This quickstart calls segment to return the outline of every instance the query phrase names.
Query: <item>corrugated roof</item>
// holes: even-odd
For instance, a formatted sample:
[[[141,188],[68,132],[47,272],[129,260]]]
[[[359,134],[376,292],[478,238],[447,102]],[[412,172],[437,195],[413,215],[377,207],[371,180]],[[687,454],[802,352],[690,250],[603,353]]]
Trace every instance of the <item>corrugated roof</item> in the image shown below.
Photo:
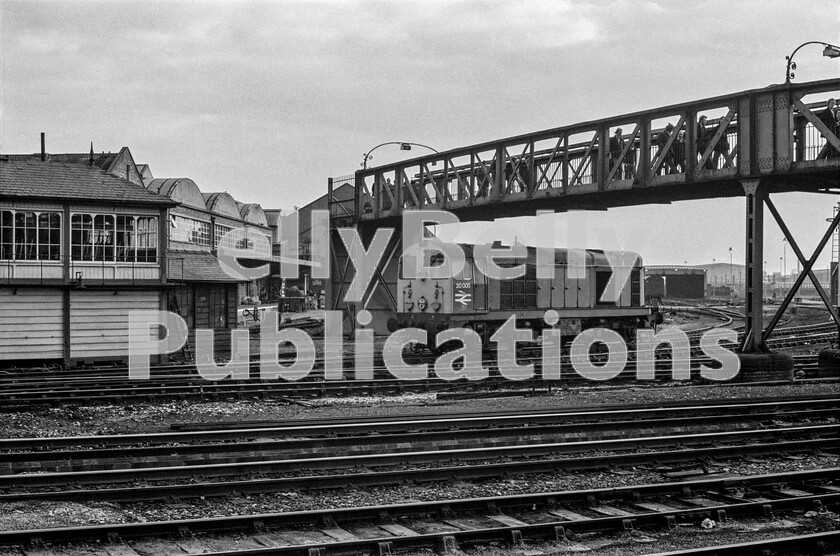
[[[201,193],[205,202],[207,210],[228,216],[237,219],[241,219],[238,204],[232,196],[226,192],[211,192],[207,193]]]
[[[241,203],[237,202],[237,206],[239,207],[242,219],[248,222],[261,226],[267,227],[268,225],[267,215],[259,203]]]
[[[184,205],[202,210],[206,210],[205,202],[200,190],[193,180],[186,178],[155,178],[144,185],[149,190],[169,198]]]
[[[149,204],[167,206],[176,205],[170,199],[152,192],[139,185],[109,174],[98,166],[50,161],[45,163],[37,160],[3,156],[0,160],[0,197],[40,198],[70,200],[86,200],[110,203]]]
[[[168,250],[167,255],[167,278],[171,281],[204,282],[225,282],[229,283],[248,282],[249,279],[232,271],[229,272],[222,268],[217,257],[208,252],[203,252],[180,250]]]

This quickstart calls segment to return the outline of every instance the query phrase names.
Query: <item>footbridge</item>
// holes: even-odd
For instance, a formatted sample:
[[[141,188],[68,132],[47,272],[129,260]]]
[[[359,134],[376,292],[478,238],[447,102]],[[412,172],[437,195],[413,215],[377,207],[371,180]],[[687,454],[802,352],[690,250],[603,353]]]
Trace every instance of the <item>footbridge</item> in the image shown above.
[[[447,210],[463,221],[534,215],[539,211],[605,210],[609,208],[727,197],[745,197],[746,295],[744,352],[767,351],[765,342],[802,282],[810,277],[839,327],[838,314],[810,269],[839,223],[840,216],[834,218],[810,256],[802,251],[770,198],[780,192],[840,193],[840,141],[837,124],[828,118],[827,99],[840,97],[840,78],[813,82],[778,85],[565,126],[425,155],[396,163],[360,170],[347,181],[356,188],[353,201],[330,202],[331,228],[355,226],[366,243],[382,225],[400,229],[402,213],[407,210]],[[397,259],[401,251],[397,232],[362,304],[350,307],[342,301],[354,272],[342,243],[333,232],[331,272],[328,295],[329,308],[356,311],[363,307],[375,315],[374,325],[396,309]],[[764,206],[770,210],[804,269],[768,327],[763,325],[762,288]],[[822,214],[811,215],[814,226],[825,226]],[[329,179],[329,200],[335,188],[343,184]]]

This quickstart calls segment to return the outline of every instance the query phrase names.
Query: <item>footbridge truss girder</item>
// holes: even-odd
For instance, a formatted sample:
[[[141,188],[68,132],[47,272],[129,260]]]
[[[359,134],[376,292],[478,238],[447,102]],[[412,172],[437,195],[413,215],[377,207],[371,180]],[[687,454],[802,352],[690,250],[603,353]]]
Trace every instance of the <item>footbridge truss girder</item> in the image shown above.
[[[365,242],[379,226],[399,228],[404,210],[448,210],[464,221],[535,215],[538,210],[588,210],[699,199],[745,196],[746,202],[747,332],[742,347],[744,351],[766,351],[765,340],[775,323],[763,332],[763,210],[766,203],[793,247],[790,234],[768,197],[777,192],[835,192],[840,189],[840,130],[826,118],[826,98],[840,98],[840,78],[814,82],[778,85],[536,132],[436,153],[391,164],[360,170],[353,175],[354,199],[330,203],[331,227],[355,227]],[[394,303],[396,263],[400,242],[395,239],[363,303],[349,307],[342,303],[341,294],[352,279],[353,270],[336,239],[331,240],[334,250],[328,307],[347,309],[350,314],[364,307],[385,314]],[[798,255],[809,273],[821,246],[810,260]],[[804,270],[797,287],[809,274]],[[328,198],[332,199],[332,179]]]

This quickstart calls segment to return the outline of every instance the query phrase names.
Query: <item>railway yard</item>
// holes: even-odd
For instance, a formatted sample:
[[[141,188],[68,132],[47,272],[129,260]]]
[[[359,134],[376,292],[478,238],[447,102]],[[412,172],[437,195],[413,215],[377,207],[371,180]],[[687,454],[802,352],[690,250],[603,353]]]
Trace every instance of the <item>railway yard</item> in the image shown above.
[[[773,200],[783,194],[840,194],[840,79],[791,83],[793,51],[786,83],[593,120],[590,112],[577,123],[441,151],[420,143],[385,141],[366,152],[360,169],[328,180],[322,195],[297,207],[330,162],[332,147],[297,181],[277,164],[279,137],[242,157],[233,151],[197,166],[163,157],[160,169],[205,170],[206,191],[189,177],[157,177],[124,146],[117,151],[48,153],[44,131],[39,152],[0,153],[0,556],[301,555],[447,556],[650,555],[840,555],[840,317],[837,304],[840,204],[819,237],[823,218],[800,202],[788,209],[806,255]],[[743,244],[725,210],[705,208],[676,219],[668,205],[744,197]],[[266,208],[250,199],[259,189],[248,177],[257,160],[272,171],[269,201],[293,206]],[[368,165],[374,150],[387,145],[430,150],[395,162]],[[765,236],[765,207],[782,234]],[[146,34],[157,36],[148,20],[125,17]],[[824,46],[823,56],[840,57],[840,46],[810,40]],[[232,183],[222,175],[250,156]],[[831,240],[831,265],[818,261]],[[357,142],[343,132],[329,142]],[[195,141],[220,131],[188,134]]]
[[[840,498],[838,443],[838,380],[821,372],[814,353],[836,337],[835,325],[801,314],[777,330],[770,343],[795,354],[794,379],[716,384],[701,380],[672,381],[666,372],[645,383],[621,378],[598,385],[569,376],[558,381],[513,384],[492,378],[472,384],[429,379],[411,382],[382,378],[325,382],[314,376],[302,382],[203,381],[187,363],[154,368],[151,381],[128,381],[125,368],[10,370],[0,375],[0,399],[4,407],[0,459],[0,555],[273,554],[519,554],[527,556],[584,552],[596,555],[690,553],[702,554],[837,553]],[[737,310],[663,306],[667,326],[681,327],[695,341],[710,327],[738,327]],[[667,367],[668,353],[657,353],[657,360]]]

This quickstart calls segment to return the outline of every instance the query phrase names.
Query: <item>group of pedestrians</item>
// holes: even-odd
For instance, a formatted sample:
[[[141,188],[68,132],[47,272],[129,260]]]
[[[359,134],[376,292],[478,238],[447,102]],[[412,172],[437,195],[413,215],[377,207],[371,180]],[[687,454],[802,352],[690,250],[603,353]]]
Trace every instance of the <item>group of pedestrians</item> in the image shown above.
[[[660,171],[664,174],[684,173],[687,169],[686,159],[686,139],[684,130],[676,130],[674,125],[669,122],[661,131],[653,136],[652,142],[664,155]],[[636,149],[633,145],[623,157],[626,146],[626,141],[623,135],[623,129],[619,127],[615,131],[609,142],[610,162],[610,170],[615,169],[617,164],[622,164],[623,168],[616,171],[615,177],[628,179],[633,177],[635,170]],[[712,141],[716,132],[716,127],[708,127],[707,118],[704,114],[696,124],[695,143],[696,160],[701,161],[708,146]],[[709,170],[717,168],[721,156],[728,156],[730,147],[726,133],[723,133],[715,144],[711,152],[703,164],[703,169]],[[669,146],[667,145],[675,133],[677,134]]]
[[[707,116],[701,115],[695,125],[695,164],[702,164],[702,170],[713,170],[726,166],[728,158],[732,155],[726,129],[715,142],[719,126],[713,124],[709,125]],[[659,173],[663,175],[687,172],[687,144],[684,129],[677,130],[670,121],[660,132],[653,135],[651,143],[658,148],[658,153],[664,153]],[[633,179],[636,169],[637,145],[628,146],[622,128],[618,127],[609,140],[609,172],[613,174],[614,179]],[[519,158],[512,157],[507,160],[504,169],[505,184],[519,183],[521,189],[526,190],[530,187],[532,167],[530,158],[526,155]],[[835,99],[829,99],[826,108],[821,112],[819,117],[822,122],[835,137],[840,137],[840,108]],[[840,152],[827,141],[817,158],[840,158]],[[492,183],[493,164],[485,178],[489,178],[488,183]],[[713,143],[711,150],[706,152]]]
[[[695,161],[703,163],[703,170],[713,170],[718,168],[721,157],[727,157],[730,153],[730,147],[727,135],[725,131],[719,137],[704,162],[703,159],[709,146],[713,141],[717,131],[717,127],[709,126],[707,116],[701,115],[695,126]],[[683,173],[687,171],[686,140],[684,130],[679,130],[670,148],[665,151],[669,140],[675,131],[673,124],[669,123],[656,137],[656,143],[660,150],[665,152],[662,170],[664,174]]]
[[[514,156],[507,160],[504,171],[505,177],[505,182],[508,184],[517,185],[513,180],[517,180],[521,191],[529,190],[531,186],[531,169],[530,156],[524,155],[518,159]]]

